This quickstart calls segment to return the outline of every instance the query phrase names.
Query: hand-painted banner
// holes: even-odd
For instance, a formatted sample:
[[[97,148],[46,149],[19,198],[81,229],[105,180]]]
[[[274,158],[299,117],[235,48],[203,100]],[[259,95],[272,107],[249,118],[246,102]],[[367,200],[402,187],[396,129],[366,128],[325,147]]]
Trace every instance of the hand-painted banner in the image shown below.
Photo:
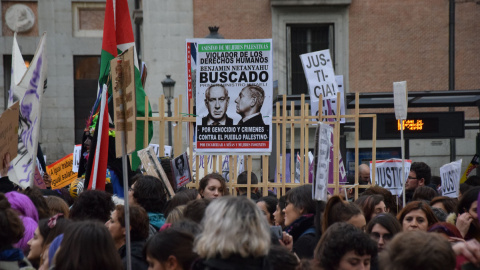
[[[440,169],[441,183],[442,196],[446,196],[452,198],[458,198],[459,192],[459,188],[461,175],[461,171],[462,159],[443,165]]]
[[[273,67],[272,54],[272,39],[258,40],[238,40],[204,39],[197,42],[198,51],[196,55],[196,106],[197,110],[196,135],[196,151],[203,153],[245,153],[270,153],[272,148],[271,131],[272,121]]]
[[[47,67],[46,50],[45,46],[46,42],[46,33],[44,33],[41,38],[33,59],[28,69],[20,82],[13,90],[13,95],[20,99],[20,110],[18,136],[19,136],[18,145],[18,154],[16,158],[12,160],[8,175],[10,180],[24,188],[29,187],[34,185],[34,176],[38,142],[38,138],[41,115],[41,102],[44,90],[44,83],[47,76]],[[24,93],[23,97],[18,95]]]
[[[47,171],[52,178],[51,187],[53,189],[58,189],[67,186],[77,178],[77,174],[72,171],[73,165],[73,153],[72,153],[64,157],[54,163],[47,166]]]
[[[310,53],[300,55],[310,94],[310,101],[318,101],[321,94],[324,100],[336,97],[338,90],[338,86],[335,77],[333,66],[330,55],[329,49]]]
[[[388,190],[394,195],[401,195],[403,187],[402,180],[402,159],[391,159],[389,160],[377,160],[375,164],[375,170],[376,168],[375,177],[375,184]],[[405,160],[405,170],[404,174],[406,180],[410,171],[411,160]],[[370,161],[370,179],[372,179],[372,161]]]

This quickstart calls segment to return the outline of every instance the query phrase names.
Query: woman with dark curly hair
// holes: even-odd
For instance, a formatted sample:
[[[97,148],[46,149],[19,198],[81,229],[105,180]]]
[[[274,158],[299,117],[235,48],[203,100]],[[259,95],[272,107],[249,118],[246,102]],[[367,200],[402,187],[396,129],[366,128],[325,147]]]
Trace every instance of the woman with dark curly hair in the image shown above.
[[[150,223],[150,236],[159,230],[165,222],[164,209],[167,202],[167,194],[165,185],[161,180],[153,176],[143,175],[140,174],[134,177],[133,181],[135,181],[129,190],[129,205],[138,205],[144,208],[148,214]]]
[[[438,220],[428,203],[421,201],[413,201],[408,203],[397,216],[397,218],[402,225],[404,231],[410,231],[417,230],[426,231],[432,225],[438,222]]]
[[[352,269],[370,269],[371,262],[376,260],[377,254],[377,244],[359,229],[350,224],[342,222],[339,222],[332,225],[325,231],[315,249],[314,256],[315,264],[322,269],[327,270]]]
[[[110,218],[110,214],[113,210],[115,206],[111,198],[111,195],[103,191],[97,190],[86,190],[80,194],[70,211],[70,219],[75,221],[92,220],[96,220],[104,223]]]

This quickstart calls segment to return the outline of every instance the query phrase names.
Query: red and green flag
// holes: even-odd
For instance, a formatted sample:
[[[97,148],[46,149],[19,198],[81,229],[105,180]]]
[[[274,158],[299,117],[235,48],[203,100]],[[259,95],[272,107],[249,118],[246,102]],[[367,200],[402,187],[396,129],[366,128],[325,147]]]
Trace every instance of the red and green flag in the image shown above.
[[[115,58],[118,54],[135,45],[135,43],[127,0],[106,0],[106,6],[104,24],[102,49],[101,56],[101,64],[99,82],[100,86],[107,83],[107,80],[110,73],[110,61]],[[141,82],[140,70],[139,70],[137,54],[135,48],[134,52],[136,100],[136,117],[145,117],[145,97],[146,95]],[[137,121],[136,130],[136,151],[140,150],[144,148],[144,133],[148,132],[148,145],[153,135],[153,124],[150,122],[148,126],[148,131],[145,131],[145,126],[143,121]],[[132,169],[136,170],[140,164],[140,160],[135,151],[132,155]],[[148,106],[148,114],[152,117],[152,111],[149,103]],[[108,91],[111,96],[111,85],[109,85]]]

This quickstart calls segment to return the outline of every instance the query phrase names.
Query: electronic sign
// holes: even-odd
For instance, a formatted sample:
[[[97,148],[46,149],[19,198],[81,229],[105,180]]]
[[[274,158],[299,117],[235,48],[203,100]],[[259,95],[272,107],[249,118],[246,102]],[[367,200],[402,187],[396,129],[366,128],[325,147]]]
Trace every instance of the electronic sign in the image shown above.
[[[464,138],[465,134],[464,119],[464,112],[433,112],[431,113],[408,113],[406,120],[403,120],[404,124],[404,139],[428,139],[451,138]],[[400,139],[401,120],[395,120],[395,113],[383,113],[381,114],[377,114],[377,139]],[[372,140],[372,117],[360,118],[360,129],[359,131],[361,140]]]

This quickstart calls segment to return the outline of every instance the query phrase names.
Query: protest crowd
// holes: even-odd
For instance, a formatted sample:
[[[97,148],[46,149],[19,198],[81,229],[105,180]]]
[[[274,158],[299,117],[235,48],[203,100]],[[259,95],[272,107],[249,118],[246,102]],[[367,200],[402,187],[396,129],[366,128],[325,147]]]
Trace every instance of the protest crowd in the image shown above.
[[[179,143],[170,145],[170,155],[159,154],[146,147],[153,135],[152,110],[145,92],[146,66],[139,68],[127,0],[106,0],[98,96],[88,118],[81,143],[72,153],[47,167],[39,144],[39,119],[42,97],[47,81],[45,43],[53,43],[43,34],[28,71],[12,67],[11,78],[22,78],[19,82],[12,81],[7,109],[0,117],[0,122],[8,120],[9,126],[2,125],[4,141],[0,150],[0,270],[32,269],[79,270],[165,270],[244,270],[310,270],[455,270],[480,269],[480,223],[478,205],[480,190],[480,176],[471,176],[460,181],[461,161],[440,172],[441,176],[433,175],[429,165],[419,160],[409,163],[409,169],[397,167],[388,178],[386,168],[370,167],[357,157],[353,162],[357,171],[340,182],[327,168],[335,161],[344,162],[333,155],[333,127],[319,120],[314,157],[302,152],[297,155],[299,173],[301,160],[309,160],[312,170],[293,179],[294,172],[286,172],[286,160],[295,158],[282,149],[283,167],[275,166],[274,187],[260,186],[260,178],[267,182],[268,169],[263,162],[264,176],[253,173],[251,155],[272,155],[272,137],[273,123],[280,130],[280,122],[273,122],[273,39],[213,41],[204,39],[186,41],[188,65],[197,60],[196,69],[188,67],[189,97],[196,96],[195,111],[179,111],[186,118],[195,117],[195,132],[189,133],[189,140],[195,138],[195,150],[191,143],[188,155]],[[310,83],[312,115],[318,115],[322,98],[329,99],[328,106],[341,94],[340,83],[336,81],[329,49],[301,55],[304,70]],[[246,155],[250,158],[246,166],[233,164],[228,176],[218,173],[226,170],[207,167],[211,153],[232,156]],[[291,136],[291,154],[295,153],[294,143],[295,117],[293,111],[288,123]],[[12,62],[21,58],[15,34],[13,39]],[[192,168],[193,150],[196,156],[196,171]],[[285,138],[287,118],[284,114],[283,131]],[[183,140],[181,132],[175,135],[177,141]],[[199,169],[200,155],[206,163]],[[327,191],[334,180],[336,189]],[[399,185],[401,173],[406,182]],[[171,147],[178,155],[172,158]],[[30,89],[22,89],[21,85],[29,85]],[[311,132],[306,124],[306,135]],[[182,130],[182,121],[176,128]]]
[[[463,185],[458,199],[441,196],[438,186],[433,182],[429,166],[422,162],[413,162],[406,186],[407,204],[402,207],[401,201],[384,188],[375,186],[365,189],[356,200],[348,198],[349,190],[343,190],[342,195],[329,196],[328,202],[312,200],[312,185],[305,185],[290,189],[285,196],[278,198],[273,191],[269,191],[270,196],[261,197],[258,189],[252,189],[251,199],[246,197],[246,192],[238,190],[238,196],[230,196],[225,179],[220,174],[212,173],[201,179],[198,190],[183,188],[177,189],[174,198],[168,199],[165,183],[153,176],[138,174],[129,179],[129,202],[131,257],[132,269],[367,269],[462,269],[468,263],[475,269],[480,266],[480,224],[477,212],[478,196],[480,192],[479,177],[471,175]],[[105,190],[85,190],[74,186],[53,190],[49,188],[49,175],[45,174],[47,189],[31,188],[22,189],[12,183],[6,175],[10,161],[8,155],[4,159],[4,167],[0,184],[0,269],[126,269],[126,234],[124,201],[114,193],[110,183],[106,184]],[[244,172],[238,180],[246,177]]]

